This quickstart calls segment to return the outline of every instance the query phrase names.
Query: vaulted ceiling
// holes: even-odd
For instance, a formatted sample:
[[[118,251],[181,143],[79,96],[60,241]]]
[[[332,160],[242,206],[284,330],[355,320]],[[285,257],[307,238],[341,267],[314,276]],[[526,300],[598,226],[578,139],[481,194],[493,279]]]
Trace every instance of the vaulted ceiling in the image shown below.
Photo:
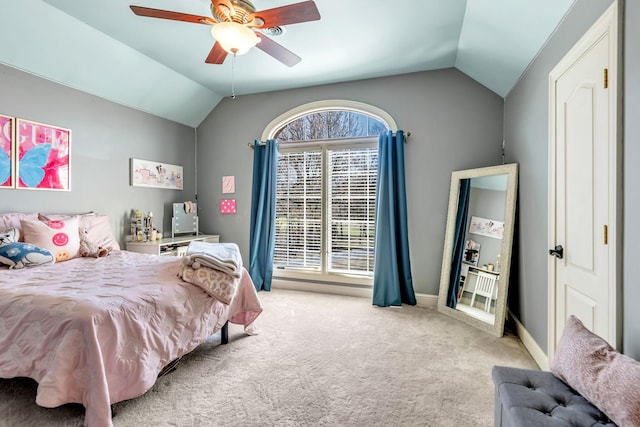
[[[0,32],[0,62],[59,83],[189,126],[197,127],[222,98],[231,95],[233,82],[236,95],[240,95],[454,67],[501,96],[506,96],[571,6],[573,0],[315,0],[321,20],[283,26],[284,34],[268,36],[301,57],[303,61],[290,68],[255,47],[233,61],[230,56],[220,65],[205,64],[205,59],[215,42],[207,25],[136,16],[128,6],[135,5],[211,17],[210,0],[14,0],[2,5]],[[253,0],[256,10],[265,10],[297,2],[302,0]]]

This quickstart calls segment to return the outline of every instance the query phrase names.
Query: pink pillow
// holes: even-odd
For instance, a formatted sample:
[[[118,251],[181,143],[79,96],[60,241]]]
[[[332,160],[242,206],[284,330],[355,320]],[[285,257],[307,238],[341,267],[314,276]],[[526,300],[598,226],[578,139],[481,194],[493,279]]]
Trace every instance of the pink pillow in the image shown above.
[[[551,368],[552,373],[578,392],[603,412],[620,427],[640,426],[640,362],[618,352],[604,340],[587,329],[578,318],[572,315],[568,319],[558,345]]]
[[[77,218],[71,218],[66,220],[36,221],[21,220],[22,229],[24,237],[24,241],[49,251],[53,254],[57,262],[62,262],[77,257],[79,250],[79,231]]]
[[[3,214],[0,214],[0,230],[4,230],[14,228],[19,231],[20,237],[18,241],[23,241],[21,230],[21,220],[37,220],[39,216],[35,213],[7,213]]]
[[[73,218],[78,218],[78,226],[80,230],[87,229],[88,233],[88,238],[99,246],[106,248],[110,248],[113,250],[120,250],[120,246],[112,232],[110,221],[108,215],[101,215],[93,213],[86,213],[88,214],[70,215],[48,215],[40,214],[38,215],[39,219],[44,221],[51,220],[63,220]]]
[[[79,227],[88,229],[88,238],[100,246],[106,248],[110,248],[113,250],[121,250],[118,242],[113,235],[109,217],[106,215],[93,215],[91,216],[84,216],[79,222]]]

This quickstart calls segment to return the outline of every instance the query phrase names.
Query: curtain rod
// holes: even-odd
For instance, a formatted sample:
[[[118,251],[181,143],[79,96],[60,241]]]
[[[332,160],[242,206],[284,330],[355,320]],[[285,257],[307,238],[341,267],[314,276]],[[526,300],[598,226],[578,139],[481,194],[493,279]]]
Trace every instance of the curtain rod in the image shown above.
[[[407,142],[411,134],[411,132],[406,132],[405,139],[405,143]],[[254,143],[252,142],[247,143],[247,144],[250,148],[254,148]],[[266,142],[260,141],[260,144],[258,145],[262,146],[266,145]],[[394,135],[395,137],[395,132]]]

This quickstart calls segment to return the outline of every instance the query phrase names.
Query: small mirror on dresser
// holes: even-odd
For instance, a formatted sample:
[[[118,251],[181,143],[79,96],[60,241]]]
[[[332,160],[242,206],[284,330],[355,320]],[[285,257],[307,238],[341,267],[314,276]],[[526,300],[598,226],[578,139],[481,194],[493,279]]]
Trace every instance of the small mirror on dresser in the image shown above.
[[[173,203],[172,216],[172,232],[171,237],[188,234],[197,236],[199,233],[199,222],[197,210],[197,203],[191,202],[186,202],[182,203]]]
[[[502,336],[504,331],[516,203],[518,168],[517,163],[459,171],[454,171],[452,175],[438,305],[438,310],[449,315],[497,336]]]

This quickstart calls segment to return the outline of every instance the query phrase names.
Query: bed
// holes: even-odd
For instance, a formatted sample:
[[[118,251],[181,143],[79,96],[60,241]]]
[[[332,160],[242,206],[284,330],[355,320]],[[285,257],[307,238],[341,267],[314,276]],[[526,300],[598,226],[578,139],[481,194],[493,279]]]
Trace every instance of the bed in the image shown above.
[[[227,322],[243,325],[247,333],[253,333],[254,321],[262,310],[254,285],[244,267],[233,298],[227,305],[212,297],[199,287],[182,280],[177,274],[184,265],[179,257],[148,255],[114,249],[109,256],[97,258],[80,257],[30,268],[0,270],[0,378],[28,377],[38,381],[36,404],[45,407],[54,407],[67,403],[82,403],[85,408],[85,426],[112,426],[111,404],[142,395],[152,387],[163,368],[190,351],[222,329]]]

